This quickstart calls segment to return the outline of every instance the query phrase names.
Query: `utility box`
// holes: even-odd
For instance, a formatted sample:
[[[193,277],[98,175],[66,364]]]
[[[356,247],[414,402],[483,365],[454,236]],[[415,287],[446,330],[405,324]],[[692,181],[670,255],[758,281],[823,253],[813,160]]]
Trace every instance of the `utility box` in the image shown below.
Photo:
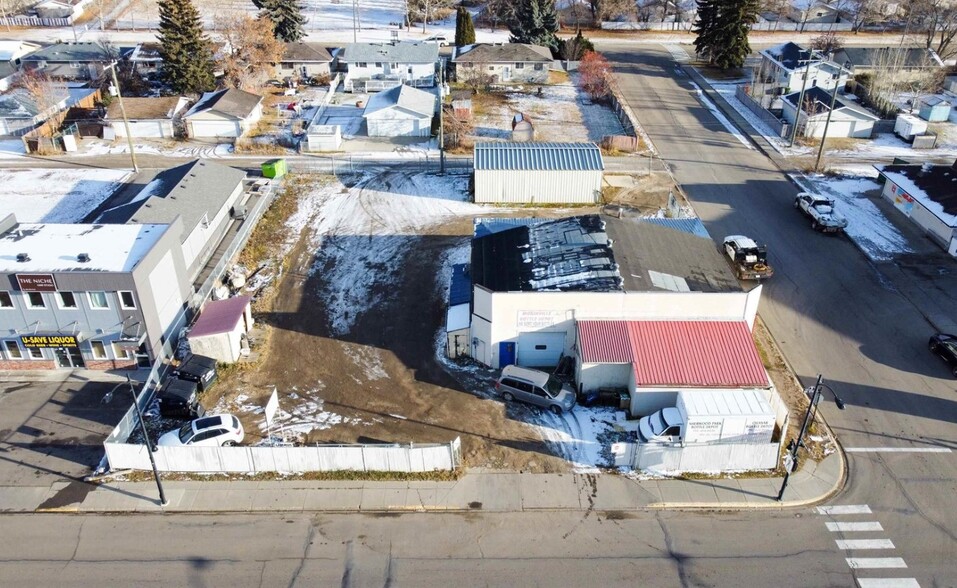
[[[925,133],[927,129],[927,123],[915,116],[907,114],[899,114],[896,120],[894,129],[894,133],[906,141],[911,141],[915,135],[920,135]]]
[[[288,172],[286,160],[281,158],[268,161],[263,163],[261,169],[264,176],[265,177],[273,179],[282,177]]]

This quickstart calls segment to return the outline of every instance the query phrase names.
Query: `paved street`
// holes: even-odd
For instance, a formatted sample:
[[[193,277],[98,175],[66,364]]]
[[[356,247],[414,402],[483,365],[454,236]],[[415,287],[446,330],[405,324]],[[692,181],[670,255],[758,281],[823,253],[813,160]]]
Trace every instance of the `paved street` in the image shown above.
[[[768,244],[776,275],[764,288],[760,312],[797,374],[809,386],[819,371],[849,405],[842,413],[826,400],[820,406],[844,447],[866,450],[849,454],[850,484],[838,502],[868,505],[886,532],[865,534],[862,538],[892,536],[896,555],[906,559],[907,570],[860,571],[860,576],[914,577],[924,586],[953,584],[957,518],[951,506],[957,475],[957,453],[882,453],[875,449],[945,450],[957,446],[955,384],[942,364],[927,352],[926,341],[934,327],[892,281],[899,275],[894,263],[882,268],[869,263],[849,240],[813,233],[795,215],[791,203],[797,191],[775,165],[759,151],[745,146],[729,133],[699,101],[687,77],[677,71],[672,55],[663,48],[611,44],[600,46],[620,74],[621,85],[644,128],[684,188],[715,240],[738,232]],[[820,577],[817,569],[803,576]]]

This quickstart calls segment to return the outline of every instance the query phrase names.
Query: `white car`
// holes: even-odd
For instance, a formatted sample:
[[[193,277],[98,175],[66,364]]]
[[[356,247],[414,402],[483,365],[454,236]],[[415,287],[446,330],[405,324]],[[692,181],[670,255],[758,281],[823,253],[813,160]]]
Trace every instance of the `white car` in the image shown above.
[[[242,425],[235,416],[227,414],[223,415],[208,416],[191,421],[179,429],[165,433],[158,439],[158,446],[231,446],[241,442],[244,437],[244,431]]]
[[[437,34],[428,37],[422,41],[424,42],[433,43],[437,43],[440,47],[444,47],[449,44],[449,40],[447,36],[442,34]]]

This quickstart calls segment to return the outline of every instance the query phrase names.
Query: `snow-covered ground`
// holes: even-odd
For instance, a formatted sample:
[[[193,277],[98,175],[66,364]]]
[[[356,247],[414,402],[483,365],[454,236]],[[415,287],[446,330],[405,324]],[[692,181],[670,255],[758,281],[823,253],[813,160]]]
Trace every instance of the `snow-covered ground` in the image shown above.
[[[213,145],[175,141],[145,141],[137,138],[134,142],[134,149],[137,154],[163,155],[172,157],[211,158],[233,155],[233,146],[229,144],[221,144]],[[91,156],[125,154],[129,152],[129,145],[125,139],[118,139],[114,141],[94,140],[87,140],[82,142],[82,150],[72,156]]]
[[[483,139],[499,139],[506,140],[510,137],[512,117],[519,112],[526,115],[534,125],[536,141],[599,141],[603,136],[624,134],[623,128],[613,111],[605,105],[594,103],[575,85],[576,74],[572,74],[568,83],[547,86],[543,86],[541,95],[528,88],[523,91],[519,89],[505,93],[505,102],[486,104],[484,113],[476,115],[473,122],[475,135]]]
[[[124,170],[88,169],[0,169],[0,210],[2,214],[15,213],[19,222],[72,223],[79,222],[118,189],[130,173]]]

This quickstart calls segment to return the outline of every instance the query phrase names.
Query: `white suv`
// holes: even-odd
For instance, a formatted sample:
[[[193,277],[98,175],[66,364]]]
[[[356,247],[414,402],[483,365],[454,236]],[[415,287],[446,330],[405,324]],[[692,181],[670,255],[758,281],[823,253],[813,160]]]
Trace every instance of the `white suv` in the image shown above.
[[[163,446],[231,446],[241,442],[244,437],[244,431],[242,425],[234,415],[223,415],[209,416],[193,420],[177,430],[167,432],[159,438],[158,445]]]
[[[449,40],[447,36],[443,34],[438,34],[425,38],[423,42],[433,43],[437,43],[440,47],[444,47],[449,44]]]

